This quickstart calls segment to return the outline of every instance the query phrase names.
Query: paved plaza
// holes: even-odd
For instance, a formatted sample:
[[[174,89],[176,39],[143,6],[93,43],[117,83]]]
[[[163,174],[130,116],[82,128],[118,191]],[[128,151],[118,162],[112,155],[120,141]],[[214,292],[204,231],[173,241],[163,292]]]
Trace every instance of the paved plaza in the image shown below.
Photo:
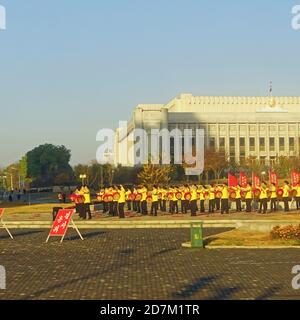
[[[293,277],[291,270],[294,265],[300,264],[300,253],[298,249],[259,250],[223,249],[183,249],[181,243],[189,240],[189,229],[163,229],[83,230],[84,241],[78,240],[74,231],[70,230],[64,243],[60,244],[57,239],[51,239],[49,243],[44,243],[49,230],[12,230],[15,236],[13,241],[5,235],[4,230],[0,230],[0,264],[6,268],[7,278],[7,290],[0,290],[0,299],[151,299],[300,299],[300,291],[292,289],[291,282]],[[223,229],[205,229],[205,237],[225,230]]]

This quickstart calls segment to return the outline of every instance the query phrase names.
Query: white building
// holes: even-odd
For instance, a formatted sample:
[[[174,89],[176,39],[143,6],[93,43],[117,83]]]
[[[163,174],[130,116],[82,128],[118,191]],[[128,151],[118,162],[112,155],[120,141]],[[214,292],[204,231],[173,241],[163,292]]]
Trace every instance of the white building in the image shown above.
[[[166,104],[140,104],[134,109],[132,118],[128,125],[128,138],[135,128],[145,129],[148,133],[152,129],[194,129],[201,128],[205,130],[205,145],[226,152],[230,158],[238,162],[245,157],[257,158],[266,163],[272,162],[279,156],[294,156],[299,155],[300,149],[300,97],[230,97],[208,96],[194,96],[190,94],[182,94]],[[124,160],[124,151],[120,153],[121,148],[126,139],[120,136],[117,129],[115,149],[115,164],[132,165],[132,161]],[[126,148],[130,150],[130,145]]]

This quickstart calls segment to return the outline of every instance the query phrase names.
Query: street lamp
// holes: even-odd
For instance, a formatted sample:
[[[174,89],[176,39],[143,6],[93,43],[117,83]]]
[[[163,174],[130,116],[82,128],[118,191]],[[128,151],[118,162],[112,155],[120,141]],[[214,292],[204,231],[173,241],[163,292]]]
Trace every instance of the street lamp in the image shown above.
[[[87,175],[85,174],[80,174],[80,176],[79,176],[82,181],[82,185],[86,184],[84,182],[87,177]]]

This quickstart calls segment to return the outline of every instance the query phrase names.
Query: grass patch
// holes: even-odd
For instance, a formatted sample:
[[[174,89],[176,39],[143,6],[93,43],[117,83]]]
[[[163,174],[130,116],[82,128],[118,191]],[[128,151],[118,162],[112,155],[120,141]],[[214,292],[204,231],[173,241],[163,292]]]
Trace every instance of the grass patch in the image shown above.
[[[71,206],[73,205],[69,203],[67,204],[39,204],[27,205],[19,203],[5,203],[0,205],[1,208],[5,208],[5,215],[18,214],[25,214],[46,213],[51,213],[54,206],[55,207],[59,207],[66,208]]]
[[[230,231],[215,235],[206,238],[206,243],[212,246],[300,246],[300,240],[291,240],[275,239],[271,239],[270,233],[263,233],[243,231],[235,229]]]

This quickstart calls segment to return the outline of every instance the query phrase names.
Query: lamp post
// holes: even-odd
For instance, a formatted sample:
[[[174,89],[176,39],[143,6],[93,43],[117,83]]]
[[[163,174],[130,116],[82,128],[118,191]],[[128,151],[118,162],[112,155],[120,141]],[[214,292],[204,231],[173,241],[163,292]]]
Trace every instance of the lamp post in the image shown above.
[[[79,176],[82,181],[82,185],[86,184],[84,183],[86,178],[87,178],[87,175],[85,174],[80,174],[80,176]]]

